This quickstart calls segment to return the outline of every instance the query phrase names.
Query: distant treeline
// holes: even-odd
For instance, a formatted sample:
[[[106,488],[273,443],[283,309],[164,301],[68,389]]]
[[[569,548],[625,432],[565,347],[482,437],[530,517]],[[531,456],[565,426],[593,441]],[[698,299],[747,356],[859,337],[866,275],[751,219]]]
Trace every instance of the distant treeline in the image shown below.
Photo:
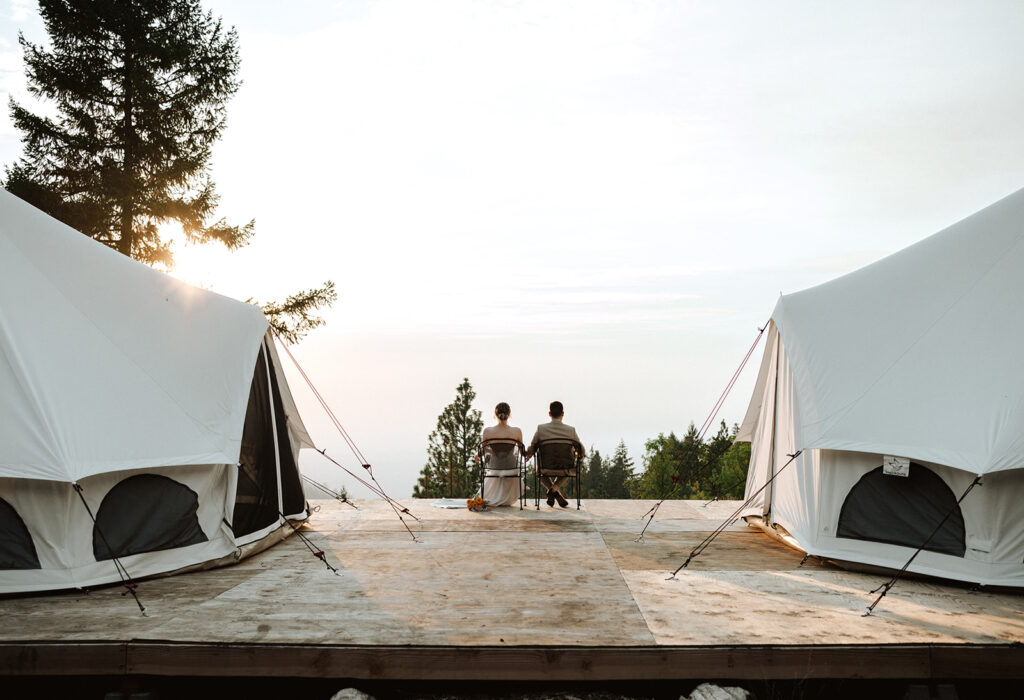
[[[592,446],[588,449],[581,477],[581,497],[595,499],[735,499],[743,496],[750,455],[750,443],[734,443],[738,425],[729,428],[723,420],[713,438],[702,437],[692,422],[682,439],[671,433],[647,440],[639,472],[623,441],[608,458]],[[479,493],[482,464],[476,458],[483,428],[482,413],[471,406],[476,395],[467,378],[457,387],[455,400],[446,407],[438,418],[437,426],[428,439],[428,458],[412,494],[417,498],[469,497]],[[534,466],[531,462],[526,469],[525,487],[527,497],[534,498]],[[568,490],[567,496],[575,496],[574,483]]]

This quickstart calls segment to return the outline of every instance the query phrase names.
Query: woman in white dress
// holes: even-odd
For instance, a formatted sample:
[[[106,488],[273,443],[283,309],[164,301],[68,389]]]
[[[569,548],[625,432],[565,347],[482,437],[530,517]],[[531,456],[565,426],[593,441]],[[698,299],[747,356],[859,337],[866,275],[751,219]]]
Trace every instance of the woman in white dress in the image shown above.
[[[519,479],[519,460],[524,451],[521,429],[508,424],[511,409],[507,403],[501,402],[494,408],[497,425],[486,427],[483,431],[482,436],[484,443],[483,454],[485,474],[483,492],[484,502],[489,506],[500,506],[511,505],[519,499],[521,490]],[[488,440],[499,439],[516,442],[510,442],[486,444]]]

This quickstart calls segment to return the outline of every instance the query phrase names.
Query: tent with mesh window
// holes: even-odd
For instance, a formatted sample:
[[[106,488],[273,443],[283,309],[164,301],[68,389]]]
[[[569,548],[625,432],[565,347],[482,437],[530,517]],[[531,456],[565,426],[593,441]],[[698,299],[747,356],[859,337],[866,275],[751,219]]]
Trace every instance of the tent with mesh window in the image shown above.
[[[1024,189],[917,244],[828,283],[780,298],[772,314],[764,357],[739,438],[752,441],[752,453],[746,490],[753,503],[744,516],[775,532],[781,528],[808,555],[897,570],[920,548],[908,571],[987,585],[1024,586],[1024,294]]]
[[[307,507],[297,466],[299,448],[312,445],[287,386],[265,318],[257,307],[190,286],[127,258],[0,190],[0,593],[84,587],[232,561],[272,543],[290,531],[285,519],[305,519]]]

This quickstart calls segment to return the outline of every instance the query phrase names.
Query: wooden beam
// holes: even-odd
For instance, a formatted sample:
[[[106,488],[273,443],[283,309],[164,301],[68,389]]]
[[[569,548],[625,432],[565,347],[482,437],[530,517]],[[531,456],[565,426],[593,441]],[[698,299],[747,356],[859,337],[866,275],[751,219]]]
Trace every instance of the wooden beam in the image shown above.
[[[512,680],[583,681],[646,679],[733,679],[764,680],[806,678],[911,679],[952,678],[993,679],[1024,678],[1024,645],[914,645],[651,647],[415,647],[243,644],[204,644],[159,642],[87,643],[50,643],[0,644],[0,675],[100,675],[241,676],[368,679],[381,680]]]
[[[126,671],[127,642],[96,642],[74,643],[42,642],[14,643],[5,642],[0,644],[0,675],[8,676],[21,675],[123,675]]]
[[[700,679],[879,678],[932,678],[931,652],[927,646],[861,647],[614,647],[395,647],[219,645],[182,644],[170,646],[133,643],[128,652],[128,671],[134,674],[161,675],[255,675],[305,677],[341,677],[361,679],[590,681],[644,679]]]
[[[979,679],[1024,679],[1024,644],[975,647],[978,652],[966,653],[957,645],[938,645],[931,648],[931,658],[932,676],[936,678]]]

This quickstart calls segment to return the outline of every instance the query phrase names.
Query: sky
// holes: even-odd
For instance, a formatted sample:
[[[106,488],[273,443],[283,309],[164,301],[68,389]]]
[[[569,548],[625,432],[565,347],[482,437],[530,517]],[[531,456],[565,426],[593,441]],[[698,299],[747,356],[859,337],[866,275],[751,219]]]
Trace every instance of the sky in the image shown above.
[[[704,421],[781,294],[795,292],[856,269],[925,237],[1024,186],[1024,2],[796,2],[440,1],[290,2],[205,0],[202,5],[238,30],[243,85],[228,107],[228,126],[211,162],[224,216],[235,222],[256,221],[256,235],[248,248],[232,253],[210,246],[176,248],[176,277],[229,296],[266,302],[333,279],[339,295],[325,325],[292,350],[392,496],[408,496],[425,461],[427,438],[463,376],[470,379],[489,424],[497,401],[506,401],[528,437],[557,398],[586,444],[608,454],[623,440],[640,469],[645,440]],[[33,2],[5,0],[0,6],[0,96],[42,110],[26,92],[17,33],[37,43],[47,40]],[[300,411],[316,443],[351,468],[357,464],[295,370],[284,361]],[[314,452],[300,462],[310,476],[362,498],[370,494]],[[757,353],[718,415],[730,424],[742,420],[756,373]],[[0,116],[0,164],[11,164],[20,154],[19,136],[5,110]]]

